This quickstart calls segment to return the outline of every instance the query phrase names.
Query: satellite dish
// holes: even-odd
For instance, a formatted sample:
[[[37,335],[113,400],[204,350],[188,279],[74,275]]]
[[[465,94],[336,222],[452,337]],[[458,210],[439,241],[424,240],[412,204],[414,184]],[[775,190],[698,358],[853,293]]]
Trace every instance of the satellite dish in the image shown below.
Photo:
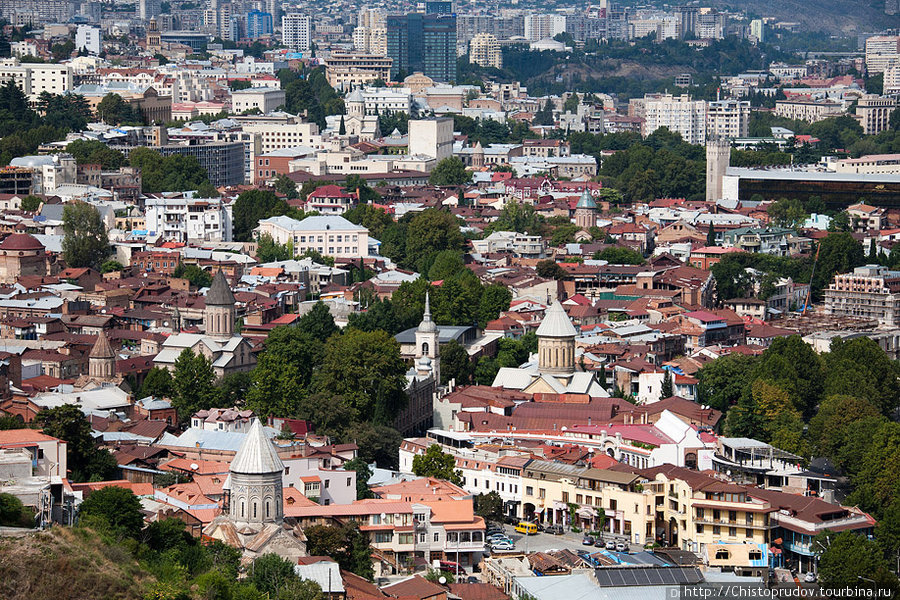
[[[443,585],[444,585],[448,582],[447,581],[446,577],[442,576],[439,579],[439,583]]]
[[[192,470],[196,470],[199,469],[199,465],[196,463],[191,463],[190,467]]]

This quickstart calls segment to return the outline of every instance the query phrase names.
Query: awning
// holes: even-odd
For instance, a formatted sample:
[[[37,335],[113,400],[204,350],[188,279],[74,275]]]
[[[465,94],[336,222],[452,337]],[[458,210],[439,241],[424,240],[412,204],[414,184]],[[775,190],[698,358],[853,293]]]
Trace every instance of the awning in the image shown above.
[[[598,515],[595,509],[590,507],[582,507],[576,510],[576,514],[581,517],[588,519],[594,518]]]

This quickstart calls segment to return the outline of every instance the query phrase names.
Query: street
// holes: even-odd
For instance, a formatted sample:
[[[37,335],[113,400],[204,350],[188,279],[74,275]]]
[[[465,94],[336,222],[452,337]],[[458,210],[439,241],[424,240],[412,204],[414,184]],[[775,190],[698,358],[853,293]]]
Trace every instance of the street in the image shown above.
[[[504,532],[515,544],[515,553],[526,552],[532,552],[568,549],[572,551],[581,550],[597,551],[601,548],[595,548],[591,549],[582,545],[583,534],[568,532],[562,535],[554,535],[542,532],[535,535],[528,536],[515,532],[513,525],[504,525]],[[641,551],[643,546],[629,544],[629,552]],[[618,537],[603,538],[619,541]]]

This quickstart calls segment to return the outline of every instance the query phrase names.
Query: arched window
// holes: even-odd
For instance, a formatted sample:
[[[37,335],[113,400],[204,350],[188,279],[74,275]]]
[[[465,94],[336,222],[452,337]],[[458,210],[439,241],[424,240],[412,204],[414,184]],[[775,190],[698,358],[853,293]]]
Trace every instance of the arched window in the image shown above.
[[[715,558],[718,560],[727,560],[730,558],[730,554],[728,550],[724,549],[720,549],[716,551]]]
[[[428,356],[429,352],[429,345],[427,342],[423,342],[422,345],[422,352],[423,356]]]
[[[269,518],[270,516],[270,502],[267,500],[265,504],[265,514],[266,518]]]
[[[240,512],[240,516],[243,518],[245,515],[245,502],[242,500],[240,504],[241,509]]]
[[[257,517],[257,503],[255,502],[253,502],[252,507],[252,517],[255,518]]]

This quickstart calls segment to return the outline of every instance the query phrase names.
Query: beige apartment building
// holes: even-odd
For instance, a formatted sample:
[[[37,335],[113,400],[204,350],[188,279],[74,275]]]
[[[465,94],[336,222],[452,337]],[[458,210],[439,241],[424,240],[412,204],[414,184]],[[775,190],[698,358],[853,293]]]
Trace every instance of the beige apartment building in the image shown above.
[[[808,122],[817,122],[832,117],[840,116],[843,112],[842,103],[831,101],[820,101],[801,99],[794,100],[780,100],[776,101],[775,112],[776,116]]]
[[[895,98],[885,97],[877,95],[864,95],[858,101],[855,114],[857,119],[862,127],[865,135],[875,135],[890,128],[890,116],[897,107],[897,102]]]
[[[825,310],[826,314],[853,316],[874,319],[886,327],[897,327],[900,323],[900,271],[892,271],[883,266],[873,265],[867,265],[853,269],[853,273],[837,274],[832,282],[825,291]]]
[[[331,87],[344,90],[370,84],[377,80],[390,83],[390,71],[392,63],[392,58],[374,53],[334,53],[325,60],[326,70],[326,78]]]
[[[479,33],[473,37],[470,42],[469,57],[470,62],[485,67],[502,68],[502,55],[499,42],[493,34],[485,33]]]

